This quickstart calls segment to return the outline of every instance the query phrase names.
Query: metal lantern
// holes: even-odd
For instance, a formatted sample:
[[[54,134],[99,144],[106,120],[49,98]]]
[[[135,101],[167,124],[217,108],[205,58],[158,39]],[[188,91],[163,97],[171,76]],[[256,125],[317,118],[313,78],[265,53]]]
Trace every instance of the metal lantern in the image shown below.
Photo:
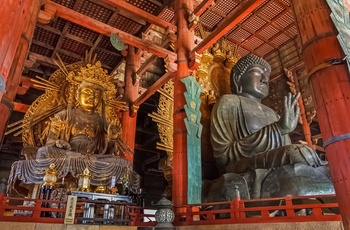
[[[92,174],[91,176],[90,172],[88,168],[85,168],[83,172],[83,174],[78,175],[78,189],[76,190],[86,192],[90,192],[90,181]]]
[[[171,201],[166,198],[165,194],[163,194],[162,198],[154,205],[157,209],[157,210],[155,214],[155,218],[158,223],[156,226],[156,228],[173,228],[172,222],[173,222],[175,217],[174,213],[172,209],[173,205],[172,205]]]

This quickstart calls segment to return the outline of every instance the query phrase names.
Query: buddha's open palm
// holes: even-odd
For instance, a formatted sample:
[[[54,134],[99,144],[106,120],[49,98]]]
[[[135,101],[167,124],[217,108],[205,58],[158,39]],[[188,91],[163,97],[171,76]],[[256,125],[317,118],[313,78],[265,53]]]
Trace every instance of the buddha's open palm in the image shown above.
[[[277,123],[278,126],[282,135],[291,133],[296,127],[298,120],[300,110],[298,106],[296,106],[298,100],[300,96],[300,93],[293,95],[289,92],[288,96],[285,96],[284,101],[284,111],[281,117]]]
[[[110,140],[115,140],[119,137],[121,136],[121,132],[120,127],[115,123],[117,122],[113,121],[109,124],[107,131],[109,141]]]

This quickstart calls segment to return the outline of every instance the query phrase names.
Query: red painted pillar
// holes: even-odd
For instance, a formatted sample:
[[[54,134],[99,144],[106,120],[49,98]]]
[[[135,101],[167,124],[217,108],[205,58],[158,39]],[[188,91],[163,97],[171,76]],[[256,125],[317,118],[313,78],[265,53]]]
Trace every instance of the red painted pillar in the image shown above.
[[[177,72],[174,78],[174,111],[173,122],[174,126],[173,147],[173,170],[172,201],[175,206],[187,204],[187,131],[184,123],[185,113],[184,108],[185,102],[184,93],[186,90],[185,85],[179,80],[189,75],[190,71],[188,66],[189,60],[189,54],[193,47],[194,41],[194,32],[188,29],[188,19],[190,14],[193,10],[193,5],[192,0],[175,0],[174,4],[175,10],[175,17],[177,28],[177,41],[175,45],[175,50],[177,54]]]
[[[30,42],[32,38],[40,7],[41,1],[33,0],[10,0],[0,6],[0,76],[0,140],[2,140],[5,127],[12,109],[13,103],[20,80],[29,47]],[[5,92],[2,92],[2,86]]]
[[[137,78],[136,73],[140,65],[140,55],[136,51],[134,47],[129,45],[126,59],[125,78],[125,87],[123,99],[129,106],[131,106],[138,96],[139,81]],[[137,108],[130,107],[130,112],[129,110],[122,113],[122,122],[123,139],[128,146],[134,151],[136,130],[136,124]],[[133,163],[134,156],[132,152],[126,154],[125,158]]]
[[[350,230],[350,181],[348,178],[350,174],[350,121],[349,117],[350,111],[350,92],[349,71],[346,65],[334,65],[315,72],[310,76],[310,80],[314,93],[316,105],[317,115],[329,164],[343,222],[345,230]],[[309,72],[313,72],[313,70],[328,59],[333,57],[340,58],[345,57],[337,39],[337,32],[330,17],[330,10],[325,0],[293,0],[292,2],[299,30],[305,64]]]

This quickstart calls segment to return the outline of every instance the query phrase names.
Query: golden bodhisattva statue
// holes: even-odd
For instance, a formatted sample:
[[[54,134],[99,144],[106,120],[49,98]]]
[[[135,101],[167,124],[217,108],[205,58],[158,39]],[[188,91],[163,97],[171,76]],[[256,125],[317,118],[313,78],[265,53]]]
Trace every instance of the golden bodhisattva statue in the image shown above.
[[[51,119],[51,125],[45,146],[40,148],[37,153],[37,159],[48,158],[77,157],[87,157],[91,159],[96,158],[95,154],[99,155],[103,155],[107,154],[112,155],[117,155],[121,153],[116,142],[121,133],[119,122],[117,119],[108,124],[98,111],[99,106],[101,106],[104,89],[101,85],[87,81],[90,79],[85,79],[85,81],[79,84],[76,94],[76,98],[77,104],[76,108],[69,108],[58,113]]]
[[[45,83],[48,88],[45,94],[38,98],[32,105],[25,116],[22,136],[25,146],[23,152],[28,160],[15,162],[10,177],[10,186],[19,180],[26,184],[39,184],[39,179],[43,173],[43,169],[48,167],[50,163],[54,163],[58,172],[58,179],[69,175],[76,177],[83,173],[84,169],[88,169],[92,175],[91,184],[95,186],[102,185],[109,185],[112,177],[121,178],[128,177],[130,189],[136,191],[139,182],[138,177],[132,170],[132,163],[123,158],[131,151],[122,139],[122,133],[120,121],[116,115],[116,109],[120,105],[116,97],[116,91],[112,78],[102,67],[100,62],[91,61],[86,64],[81,62],[64,67],[54,73],[49,80]]]

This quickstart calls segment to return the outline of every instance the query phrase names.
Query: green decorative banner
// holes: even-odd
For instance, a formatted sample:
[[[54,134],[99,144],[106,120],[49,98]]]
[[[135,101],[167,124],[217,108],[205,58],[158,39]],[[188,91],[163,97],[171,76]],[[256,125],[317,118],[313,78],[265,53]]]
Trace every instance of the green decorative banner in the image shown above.
[[[186,104],[184,108],[186,115],[187,116],[184,121],[186,126],[187,132],[187,149],[188,171],[188,204],[196,204],[201,203],[202,183],[201,151],[201,140],[202,126],[200,122],[201,118],[200,105],[201,105],[200,94],[203,90],[199,84],[192,75],[187,77],[180,80],[185,84],[187,90],[184,94],[186,100]]]
[[[350,71],[350,17],[349,12],[345,6],[343,0],[327,0],[327,2],[332,12],[330,16],[331,16],[332,20],[336,27],[339,33],[337,37],[342,48],[345,54],[349,69]],[[336,57],[339,58],[343,58],[341,57]]]

